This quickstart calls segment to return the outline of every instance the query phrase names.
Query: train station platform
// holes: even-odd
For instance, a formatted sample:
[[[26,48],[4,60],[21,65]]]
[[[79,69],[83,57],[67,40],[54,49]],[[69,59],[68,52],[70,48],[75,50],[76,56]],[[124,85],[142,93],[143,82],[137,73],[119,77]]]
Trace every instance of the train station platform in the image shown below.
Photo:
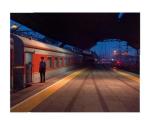
[[[11,94],[11,112],[140,112],[140,89],[139,76],[135,74],[120,70],[93,69],[87,69],[74,70],[49,79],[44,83],[36,83],[29,87],[20,91]]]

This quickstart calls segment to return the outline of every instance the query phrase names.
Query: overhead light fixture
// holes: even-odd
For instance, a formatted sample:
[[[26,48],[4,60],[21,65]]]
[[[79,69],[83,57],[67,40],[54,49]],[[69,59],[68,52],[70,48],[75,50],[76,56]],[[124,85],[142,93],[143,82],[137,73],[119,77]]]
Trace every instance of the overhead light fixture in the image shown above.
[[[19,28],[18,27],[16,24],[13,24],[11,27],[11,29],[15,30]]]

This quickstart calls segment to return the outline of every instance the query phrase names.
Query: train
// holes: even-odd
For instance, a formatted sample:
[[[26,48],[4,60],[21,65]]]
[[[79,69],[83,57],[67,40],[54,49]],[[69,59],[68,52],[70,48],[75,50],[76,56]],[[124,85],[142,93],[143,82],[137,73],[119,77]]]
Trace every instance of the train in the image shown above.
[[[115,68],[126,70],[131,72],[138,73],[139,75],[140,65],[139,56],[134,56],[130,55],[124,56],[123,55],[117,59],[115,59],[112,61],[112,65],[114,69]]]
[[[83,55],[74,53],[74,52],[49,44],[30,38],[18,35],[11,33],[10,36],[10,50],[11,72],[11,90],[16,91],[14,90],[19,90],[25,88],[33,83],[37,83],[40,82],[39,64],[40,62],[41,57],[44,57],[46,64],[46,79],[49,79],[50,77],[58,75],[60,73],[65,72],[71,70],[75,67],[80,65],[83,61]]]

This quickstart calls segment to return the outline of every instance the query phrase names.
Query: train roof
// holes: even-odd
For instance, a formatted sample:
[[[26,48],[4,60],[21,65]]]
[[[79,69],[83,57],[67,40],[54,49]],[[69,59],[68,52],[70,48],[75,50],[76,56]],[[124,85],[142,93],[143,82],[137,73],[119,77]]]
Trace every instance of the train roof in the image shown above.
[[[60,52],[74,54],[72,52],[62,48],[56,46],[41,42],[42,41],[39,41],[25,37],[14,34],[11,34],[11,36],[15,36],[19,38],[22,42],[25,47],[29,47],[34,48],[47,50],[56,51]]]

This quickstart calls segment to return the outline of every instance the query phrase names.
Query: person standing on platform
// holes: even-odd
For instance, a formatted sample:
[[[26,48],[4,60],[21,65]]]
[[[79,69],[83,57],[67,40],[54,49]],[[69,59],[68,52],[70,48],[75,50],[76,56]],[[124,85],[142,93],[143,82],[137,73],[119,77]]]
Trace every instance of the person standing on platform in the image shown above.
[[[40,76],[40,80],[41,84],[43,82],[45,82],[45,78],[46,66],[46,62],[44,61],[44,57],[41,57],[41,59],[39,67]]]

